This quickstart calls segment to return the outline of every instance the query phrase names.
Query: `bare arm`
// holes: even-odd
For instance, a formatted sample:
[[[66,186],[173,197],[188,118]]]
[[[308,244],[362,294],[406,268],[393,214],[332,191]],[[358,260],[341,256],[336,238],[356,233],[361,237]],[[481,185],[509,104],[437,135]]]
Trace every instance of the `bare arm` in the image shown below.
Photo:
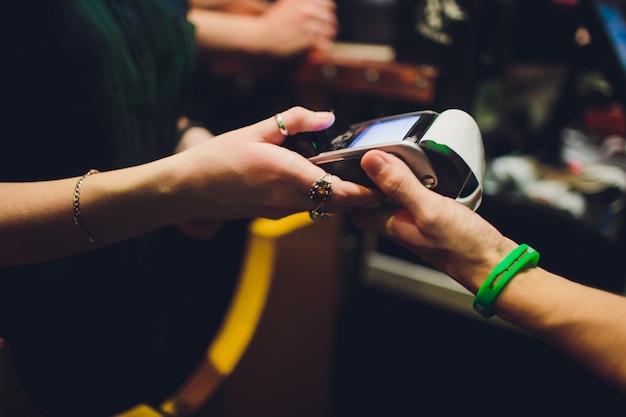
[[[374,182],[398,205],[363,211],[355,214],[355,222],[365,229],[386,235],[409,248],[436,267],[445,272],[475,294],[491,271],[518,244],[503,235],[480,216],[465,207],[422,186],[399,159],[379,151],[372,151],[363,158],[362,164]],[[626,350],[626,297],[602,291],[581,285],[537,267],[520,272],[508,285],[495,302],[495,310],[502,318],[543,338],[561,349],[585,366],[626,390],[626,362],[623,357]]]
[[[16,265],[53,259],[85,251],[93,247],[80,232],[74,223],[73,193],[78,177],[60,180],[25,183],[0,183],[0,266]],[[158,187],[156,181],[162,180],[163,173],[157,164],[134,169],[128,169],[92,175],[84,181],[80,198],[82,217],[92,234],[99,242],[113,243],[167,224],[166,215],[159,210],[167,203],[167,190]],[[137,212],[142,214],[137,218]]]
[[[254,14],[261,13],[271,6],[271,2],[264,0],[189,0],[189,6],[193,8],[199,8],[219,10],[232,12]]]
[[[334,0],[280,0],[270,5],[262,14],[241,14],[226,12],[204,7],[192,7],[188,15],[189,20],[196,25],[196,40],[200,49],[218,51],[232,51],[253,54],[265,54],[277,56],[288,56],[314,49],[326,49],[337,33],[337,25]]]
[[[105,246],[165,226],[183,223],[202,218],[224,219],[260,216],[274,218],[314,208],[307,195],[308,187],[325,172],[294,152],[276,145],[285,140],[272,117],[253,125],[218,136],[177,154],[148,164],[92,175],[85,179],[80,195],[80,207],[84,223],[95,239]],[[28,183],[0,183],[0,267],[43,261],[94,249],[76,227],[73,220],[73,194],[78,177],[59,180]],[[328,211],[344,211],[354,206],[375,202],[380,198],[366,188],[337,179],[333,183],[333,197],[327,204]],[[293,108],[283,113],[283,119],[291,132],[326,128],[334,119],[331,113],[316,113],[300,108]]]
[[[516,277],[505,289],[497,301],[497,310],[502,318],[540,336],[562,350],[592,371],[601,375],[626,391],[626,362],[623,357],[626,350],[626,298],[621,296],[581,285],[539,268],[528,270]]]

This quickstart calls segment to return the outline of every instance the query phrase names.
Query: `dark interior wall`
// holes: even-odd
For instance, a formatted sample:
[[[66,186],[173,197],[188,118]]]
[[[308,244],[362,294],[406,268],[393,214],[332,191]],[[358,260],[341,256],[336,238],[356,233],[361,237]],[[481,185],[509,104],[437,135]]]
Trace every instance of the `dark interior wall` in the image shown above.
[[[415,300],[375,288],[360,287],[351,307],[345,311],[338,329],[338,346],[335,364],[333,417],[428,416],[492,415],[515,416],[553,415],[558,416],[622,416],[626,407],[626,396],[539,340],[515,331],[499,327],[420,303]]]

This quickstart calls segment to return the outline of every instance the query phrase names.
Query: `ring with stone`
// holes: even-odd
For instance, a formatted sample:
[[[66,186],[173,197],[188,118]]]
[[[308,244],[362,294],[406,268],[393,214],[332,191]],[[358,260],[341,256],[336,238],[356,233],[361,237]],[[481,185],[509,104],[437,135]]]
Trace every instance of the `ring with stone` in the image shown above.
[[[317,206],[308,212],[312,220],[316,221],[321,220],[326,220],[328,217],[324,209],[325,204],[332,194],[332,174],[326,173],[314,182],[308,191],[308,195],[310,199],[317,203]]]

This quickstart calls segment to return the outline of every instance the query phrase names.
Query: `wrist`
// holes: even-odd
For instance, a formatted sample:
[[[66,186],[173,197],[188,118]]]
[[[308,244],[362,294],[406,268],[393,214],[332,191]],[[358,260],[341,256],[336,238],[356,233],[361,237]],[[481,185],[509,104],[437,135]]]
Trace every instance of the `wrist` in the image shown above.
[[[491,318],[494,314],[494,306],[497,300],[511,281],[515,279],[518,274],[527,269],[535,267],[539,260],[540,256],[538,252],[528,245],[522,244],[515,248],[502,259],[489,274],[478,290],[473,303],[474,309],[486,318]]]
[[[83,219],[89,227],[90,232],[104,245],[121,241],[167,226],[177,223],[183,212],[177,202],[177,183],[173,167],[166,158],[154,162],[123,169],[105,172],[91,176],[81,191],[81,211]]]
[[[517,243],[503,236],[502,241],[491,246],[488,250],[484,250],[480,256],[474,259],[474,267],[468,267],[465,265],[458,269],[457,274],[449,274],[454,277],[463,277],[462,279],[458,279],[460,283],[466,287],[471,293],[475,295],[483,284],[491,272],[511,251],[518,247]]]
[[[215,188],[219,182],[219,175],[214,171],[220,169],[224,159],[219,157],[219,152],[212,147],[213,140],[199,145],[195,149],[175,154],[153,163],[158,165],[155,176],[158,181],[156,194],[161,202],[167,225],[180,224],[195,220],[199,218],[214,217],[219,218],[223,217],[223,213],[216,213],[216,203],[213,198],[217,193]],[[206,151],[208,145],[210,150]]]

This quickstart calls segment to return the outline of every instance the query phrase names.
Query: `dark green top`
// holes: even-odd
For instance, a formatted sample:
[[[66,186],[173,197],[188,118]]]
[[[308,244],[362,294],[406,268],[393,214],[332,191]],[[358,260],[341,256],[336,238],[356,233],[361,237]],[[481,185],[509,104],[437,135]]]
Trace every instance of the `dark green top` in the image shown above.
[[[240,241],[234,238],[203,245],[186,240],[172,227],[115,246],[55,262],[0,270],[0,335],[8,340],[27,392],[47,417],[84,415],[85,407],[108,415],[141,401],[157,403],[173,390],[198,360],[228,300],[230,287],[212,287],[210,282],[233,279],[239,269]],[[1,94],[0,181],[40,180],[81,175],[90,169],[108,170],[142,163],[171,154],[175,139],[175,125],[193,67],[193,27],[185,18],[185,0],[44,0],[8,2],[0,8],[0,41],[3,58],[0,67]]]
[[[8,104],[2,114],[3,127],[10,137],[3,138],[3,151],[0,155],[0,180],[48,179],[53,177],[79,175],[91,168],[106,170],[145,162],[169,154],[173,146],[175,122],[192,69],[193,27],[184,17],[184,1],[62,0],[64,1],[13,2],[19,5],[3,6],[2,18],[2,48],[4,57],[2,66],[3,100]]]

